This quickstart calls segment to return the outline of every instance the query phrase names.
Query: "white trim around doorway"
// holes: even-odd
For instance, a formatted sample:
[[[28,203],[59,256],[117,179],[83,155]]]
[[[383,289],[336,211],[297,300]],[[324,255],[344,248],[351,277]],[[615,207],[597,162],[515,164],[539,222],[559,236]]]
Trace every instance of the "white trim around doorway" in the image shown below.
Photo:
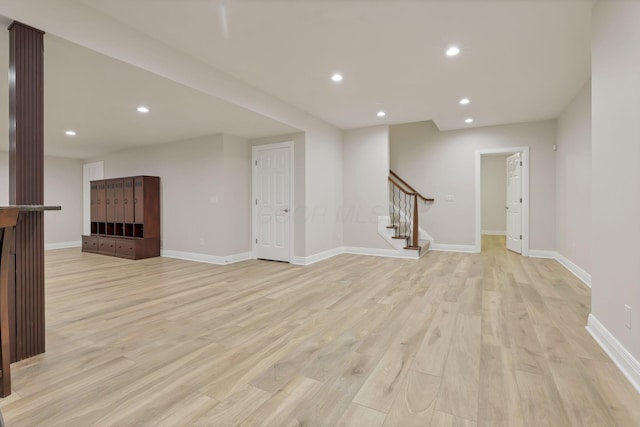
[[[512,154],[521,153],[522,163],[522,196],[523,200],[522,207],[522,256],[529,256],[529,211],[530,207],[529,186],[530,167],[529,162],[529,146],[523,146],[521,147],[511,147],[484,149],[478,149],[475,153],[475,252],[481,252],[481,160],[483,155],[489,155]]]
[[[251,202],[252,210],[251,259],[257,259],[257,249],[256,240],[257,236],[258,212],[255,201],[257,194],[257,178],[254,167],[257,157],[257,152],[261,150],[265,150],[283,148],[288,148],[290,152],[290,204],[289,213],[290,217],[289,226],[289,262],[294,264],[294,246],[295,238],[294,234],[295,226],[295,213],[294,209],[295,205],[294,196],[294,171],[295,167],[294,156],[294,141],[288,141],[277,143],[256,145],[252,146],[252,158],[251,162],[252,178],[252,195]]]

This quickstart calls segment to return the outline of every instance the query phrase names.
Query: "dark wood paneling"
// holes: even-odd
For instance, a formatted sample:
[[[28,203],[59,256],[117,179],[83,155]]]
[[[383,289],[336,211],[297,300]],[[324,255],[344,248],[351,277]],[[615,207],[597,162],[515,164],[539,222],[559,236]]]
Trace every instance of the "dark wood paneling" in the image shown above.
[[[95,216],[97,222],[106,222],[106,188],[105,181],[95,181],[97,188],[96,201],[97,199],[96,208],[96,212]]]
[[[19,23],[14,23],[9,27],[10,35],[10,62],[9,77],[10,107],[9,198],[11,204],[32,205],[41,205],[44,201],[44,145],[44,89],[43,32]],[[15,234],[14,288],[13,301],[9,302],[15,306],[11,321],[15,336],[14,345],[12,349],[13,362],[45,352],[44,291],[44,257],[43,212],[20,212]]]
[[[9,273],[13,270],[14,256],[11,250],[13,245],[13,238],[19,212],[17,208],[11,209],[0,209],[0,338],[1,342],[0,347],[0,364],[2,368],[2,377],[0,389],[0,397],[5,397],[11,394],[11,374],[10,370],[11,352],[11,344],[13,337],[10,326],[10,313],[14,312],[10,308],[10,294],[15,282],[9,279],[14,277]]]
[[[96,236],[82,236],[82,250],[85,252],[90,252],[97,253],[98,251],[98,237]]]
[[[160,181],[159,177],[149,176],[143,176],[143,190],[144,194],[143,198],[144,202],[144,224],[145,228],[144,233],[144,237],[160,237],[160,206],[159,199],[160,189],[159,185]]]
[[[144,182],[143,177],[134,177],[134,221],[137,223],[144,223]]]
[[[112,203],[113,201],[114,218],[114,222],[119,223],[124,223],[124,205],[123,200],[124,198],[123,183],[122,179],[117,179],[113,181],[114,189]]]
[[[9,175],[10,179],[10,204],[43,204],[44,184],[43,174],[44,156],[43,151],[44,129],[44,79],[43,56],[43,32],[19,23],[13,23],[10,27],[10,54],[9,85],[10,123],[9,129],[10,145]]]
[[[116,252],[116,246],[115,244],[116,240],[115,238],[105,237],[99,237],[98,240],[98,249],[99,253],[110,254],[115,254]]]
[[[15,362],[44,352],[44,340],[45,336],[44,323],[44,251],[43,212],[21,212],[18,221],[15,237],[15,332]]]
[[[93,209],[100,209],[101,188],[105,189],[103,193],[108,202],[107,206],[111,205],[104,221],[99,220],[91,223],[91,236],[82,236],[83,246],[83,251],[118,256],[131,259],[139,259],[160,256],[160,177],[148,176],[137,176],[96,181],[92,181],[91,185],[96,185],[98,203],[91,204]],[[100,218],[99,214],[91,213],[91,218]]]
[[[106,183],[106,222],[115,222],[115,211],[114,207],[115,191],[115,180],[107,180]]]
[[[121,238],[115,240],[116,248],[115,253],[119,256],[126,258],[131,258],[131,259],[135,258],[136,252],[136,240],[132,239],[125,239]]]
[[[90,222],[94,222],[98,221],[97,214],[97,210],[96,208],[98,196],[98,189],[97,191],[98,186],[97,182],[91,182],[90,185],[90,218],[91,216]]]
[[[124,220],[125,223],[134,223],[134,217],[134,182],[133,178],[123,178],[123,190]]]

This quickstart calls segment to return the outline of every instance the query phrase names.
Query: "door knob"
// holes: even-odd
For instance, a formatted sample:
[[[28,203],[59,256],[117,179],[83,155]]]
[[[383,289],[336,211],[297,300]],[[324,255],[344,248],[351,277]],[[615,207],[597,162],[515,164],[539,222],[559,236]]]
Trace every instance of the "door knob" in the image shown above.
[[[287,208],[281,209],[282,212],[288,213],[289,211],[289,209]]]

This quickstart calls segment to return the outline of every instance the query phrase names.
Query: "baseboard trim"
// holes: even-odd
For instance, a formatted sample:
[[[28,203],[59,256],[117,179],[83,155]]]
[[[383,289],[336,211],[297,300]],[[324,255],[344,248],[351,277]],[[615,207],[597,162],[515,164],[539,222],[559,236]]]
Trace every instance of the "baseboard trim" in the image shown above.
[[[338,247],[325,251],[306,257],[295,257],[295,255],[291,261],[291,264],[300,265],[310,265],[321,261],[326,260],[341,254],[344,253],[344,248]]]
[[[628,351],[602,324],[593,314],[589,314],[588,321],[587,330],[598,343],[638,392],[640,392],[640,363]]]
[[[529,257],[541,258],[554,259],[575,276],[579,279],[587,286],[591,289],[592,278],[591,274],[590,274],[563,255],[555,251],[543,250],[535,250],[531,249],[529,253]]]
[[[63,249],[70,248],[75,248],[83,246],[81,241],[71,241],[69,242],[50,243],[44,245],[44,249],[47,250]]]
[[[474,245],[462,245],[444,244],[434,243],[430,246],[430,250],[439,251],[453,252],[470,253],[475,253],[479,252]]]
[[[592,275],[587,272],[561,254],[555,259],[568,270],[581,280],[584,284],[591,288],[592,279]]]
[[[529,257],[538,258],[552,259],[557,260],[557,259],[559,255],[557,252],[548,250],[540,250],[530,249],[529,252]]]
[[[161,256],[171,258],[207,263],[218,265],[226,265],[252,259],[252,255],[251,252],[240,253],[227,256],[217,256],[204,254],[183,252],[179,251],[161,249]]]
[[[296,265],[300,265],[302,266],[307,265],[306,262],[306,257],[301,257],[295,256],[291,258],[290,264]]]
[[[373,256],[394,258],[409,259],[418,259],[415,257],[411,257],[405,256],[397,250],[393,249],[374,248],[356,247],[343,247],[343,253],[358,255]]]
[[[357,247],[339,247],[307,257],[293,257],[291,264],[300,265],[304,266],[313,264],[325,260],[329,259],[341,254],[348,254],[394,258],[407,259],[417,259],[417,257],[412,257],[406,256],[394,249],[373,248]]]
[[[481,234],[484,235],[507,236],[506,235],[506,231],[494,230],[481,230]]]

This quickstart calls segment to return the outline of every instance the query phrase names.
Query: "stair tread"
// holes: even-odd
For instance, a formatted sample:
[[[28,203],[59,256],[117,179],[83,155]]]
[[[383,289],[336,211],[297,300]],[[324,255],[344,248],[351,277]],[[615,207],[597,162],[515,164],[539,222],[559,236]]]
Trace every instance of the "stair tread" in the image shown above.
[[[392,236],[392,239],[407,239],[410,237],[408,236]]]

